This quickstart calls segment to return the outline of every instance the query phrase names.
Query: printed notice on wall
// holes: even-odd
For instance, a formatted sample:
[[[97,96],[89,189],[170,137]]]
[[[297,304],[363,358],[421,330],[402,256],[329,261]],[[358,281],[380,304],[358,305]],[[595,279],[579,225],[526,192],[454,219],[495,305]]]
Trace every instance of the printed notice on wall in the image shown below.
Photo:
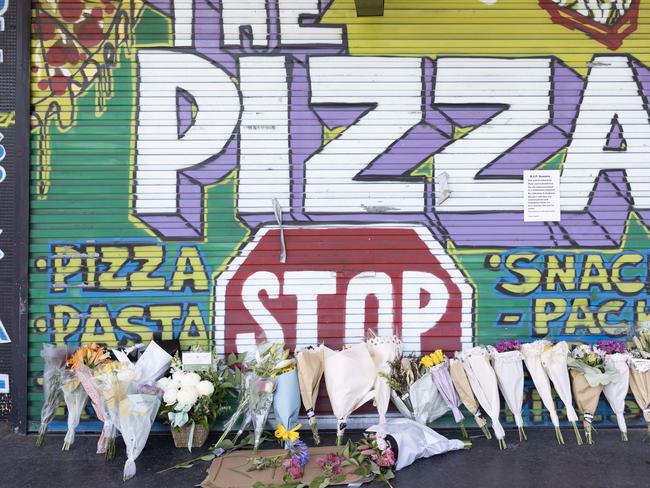
[[[560,172],[557,170],[542,170],[524,171],[523,175],[524,179],[524,222],[555,221],[560,221]]]

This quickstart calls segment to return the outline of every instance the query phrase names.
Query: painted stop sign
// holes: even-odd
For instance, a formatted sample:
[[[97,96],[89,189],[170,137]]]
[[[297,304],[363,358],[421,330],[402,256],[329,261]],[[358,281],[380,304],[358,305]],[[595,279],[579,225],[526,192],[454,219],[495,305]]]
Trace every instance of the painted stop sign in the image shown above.
[[[361,341],[371,329],[379,335],[396,334],[402,338],[406,351],[417,354],[440,348],[449,351],[457,350],[472,341],[472,289],[464,276],[428,229],[421,225],[385,224],[347,226],[341,225],[285,227],[286,263],[280,263],[281,239],[280,230],[274,226],[260,229],[217,279],[215,290],[215,339],[219,350],[226,353],[245,350],[257,341],[285,342],[290,349],[323,343],[332,348]]]

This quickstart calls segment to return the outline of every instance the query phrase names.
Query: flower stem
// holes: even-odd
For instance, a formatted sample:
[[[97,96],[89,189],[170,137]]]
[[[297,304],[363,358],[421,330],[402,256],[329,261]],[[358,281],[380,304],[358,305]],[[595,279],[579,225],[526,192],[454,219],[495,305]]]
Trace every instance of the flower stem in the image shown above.
[[[507,448],[507,444],[506,443],[505,438],[501,438],[497,440],[499,441],[498,442],[500,450],[503,450]]]
[[[572,422],[573,427],[576,438],[576,441],[579,446],[583,445],[583,441],[579,430],[577,425],[576,422]]]
[[[481,428],[485,436],[488,440],[492,440],[492,436],[486,424],[484,424]]]
[[[107,445],[105,457],[108,460],[113,460],[115,456],[116,438],[114,437],[109,437],[107,440]]]
[[[624,442],[628,442],[628,437],[627,432],[621,431],[621,440]]]
[[[310,421],[309,421],[312,433],[312,435],[315,445],[319,445],[320,443],[320,438],[318,430],[317,424],[314,417],[314,419],[313,423],[311,418]]]
[[[463,439],[469,439],[468,433],[465,426],[463,421],[462,420],[459,424],[460,429]]]
[[[521,427],[518,427],[519,437],[520,442],[522,441],[526,441],[527,439],[527,437],[523,426],[519,426]]]
[[[584,425],[585,434],[586,442],[589,445],[593,445],[592,430],[590,422],[584,421],[583,425]]]
[[[561,431],[559,426],[556,426],[555,428],[556,436],[558,443],[558,444],[563,445],[565,444],[565,442]]]

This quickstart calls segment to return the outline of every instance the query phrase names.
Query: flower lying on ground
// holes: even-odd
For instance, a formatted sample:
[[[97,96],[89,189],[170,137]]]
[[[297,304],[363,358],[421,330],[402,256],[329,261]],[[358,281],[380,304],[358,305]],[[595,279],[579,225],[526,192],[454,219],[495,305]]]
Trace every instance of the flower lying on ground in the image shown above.
[[[345,460],[343,456],[334,453],[330,453],[324,458],[318,458],[316,462],[322,472],[326,477],[337,476],[342,474],[342,464]]]

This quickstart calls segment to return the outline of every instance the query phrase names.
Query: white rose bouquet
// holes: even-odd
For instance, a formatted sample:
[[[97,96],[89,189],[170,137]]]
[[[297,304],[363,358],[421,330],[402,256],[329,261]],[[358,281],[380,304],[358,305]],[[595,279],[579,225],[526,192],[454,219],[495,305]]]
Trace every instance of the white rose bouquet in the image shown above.
[[[171,426],[172,430],[178,432],[185,426],[189,426],[191,433],[188,440],[188,449],[191,450],[195,426],[200,425],[204,431],[208,431],[216,418],[228,409],[229,400],[236,398],[235,386],[226,370],[221,368],[216,371],[212,369],[205,371],[194,372],[184,370],[180,361],[176,357],[172,364],[171,374],[158,380],[157,385],[163,392],[163,400],[159,415],[160,419]]]

